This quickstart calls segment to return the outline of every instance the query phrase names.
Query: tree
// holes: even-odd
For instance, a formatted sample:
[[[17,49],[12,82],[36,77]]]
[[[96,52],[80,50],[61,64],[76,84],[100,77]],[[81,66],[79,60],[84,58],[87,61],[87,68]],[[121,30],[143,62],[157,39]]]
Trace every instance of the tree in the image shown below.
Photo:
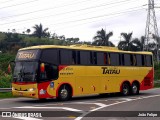
[[[97,30],[97,34],[98,35],[94,36],[93,40],[94,38],[94,42],[91,44],[96,45],[100,46],[98,45],[105,46],[114,46],[114,45],[110,40],[109,42],[109,38],[113,35],[113,32],[109,32],[107,35],[105,29],[104,31],[102,27],[102,30],[98,31]]]
[[[21,47],[18,47],[23,45],[22,40],[23,38],[21,36],[20,37],[18,33],[5,33],[5,37],[2,43],[1,42],[1,46],[0,46],[3,51],[10,51],[15,52]]]
[[[73,43],[74,44],[79,42],[79,38],[75,38],[71,37],[73,38],[68,38],[66,39],[67,43]]]
[[[62,35],[58,37],[60,40],[65,40],[65,36],[63,35]]]
[[[156,47],[155,51],[156,49],[156,57],[158,63],[159,60],[159,53],[160,41],[160,37],[156,35],[153,34],[153,38],[156,42],[155,49]]]
[[[145,38],[143,35],[140,40],[137,38],[133,39],[132,42],[132,50],[135,51],[143,51],[144,50]]]
[[[35,29],[33,33],[33,35],[39,38],[44,37],[48,36],[47,35],[47,32],[48,28],[43,29],[43,27],[41,23],[39,24],[41,25],[37,25],[37,24],[34,26],[32,27]]]
[[[132,33],[127,33],[129,34],[125,33],[121,33],[121,35],[124,39],[124,40],[119,42],[118,45],[118,49],[128,51],[133,49],[131,48],[135,47],[133,46],[133,42],[131,41],[132,37]]]
[[[31,31],[32,30],[28,29],[25,31],[29,34]]]

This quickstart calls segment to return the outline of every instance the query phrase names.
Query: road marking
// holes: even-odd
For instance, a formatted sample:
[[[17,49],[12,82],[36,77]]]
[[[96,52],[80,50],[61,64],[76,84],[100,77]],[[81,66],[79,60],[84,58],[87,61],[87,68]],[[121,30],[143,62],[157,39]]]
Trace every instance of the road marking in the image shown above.
[[[98,110],[106,107],[110,107],[111,106],[120,104],[128,102],[133,101],[144,99],[156,97],[159,97],[160,95],[153,95],[151,96],[139,97],[135,99],[132,99],[128,101],[123,101],[110,104],[103,106],[100,107],[92,110],[81,115],[74,120],[80,120],[85,116],[88,114],[90,114],[90,113]]]
[[[37,109],[62,109],[66,110],[71,111],[82,113],[85,113],[81,110],[67,107],[38,107],[28,106],[24,106],[22,107],[13,107],[16,108],[24,108],[22,109],[26,108]]]
[[[101,107],[107,106],[105,104],[101,103],[93,103],[81,102],[75,102],[78,104],[94,104]]]
[[[25,120],[44,120],[42,119],[34,118],[28,117],[12,117],[15,118]]]
[[[26,98],[11,98],[7,99],[1,99],[0,101],[4,101],[11,100],[24,99],[26,100]]]
[[[116,99],[108,99],[111,100],[119,100],[128,101],[132,101],[134,99],[132,98],[133,99],[129,98],[120,98]],[[104,100],[107,101],[109,100]]]

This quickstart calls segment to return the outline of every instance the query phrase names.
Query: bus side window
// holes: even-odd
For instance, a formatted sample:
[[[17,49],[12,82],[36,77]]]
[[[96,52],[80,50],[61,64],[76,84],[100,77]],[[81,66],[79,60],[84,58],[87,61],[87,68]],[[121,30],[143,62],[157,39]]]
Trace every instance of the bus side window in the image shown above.
[[[133,55],[133,65],[136,66],[137,64],[136,55]]]
[[[145,55],[141,55],[142,59],[142,66],[146,66],[146,59]]]
[[[42,72],[41,70],[40,74],[40,78],[46,80],[57,79],[58,77],[58,67],[55,65],[50,64],[46,63],[44,63],[44,69],[43,67],[44,71]]]
[[[110,53],[107,54],[107,59],[108,65],[111,65],[111,60]]]
[[[108,61],[107,56],[109,54],[106,53],[104,53],[104,64],[108,65],[108,62],[107,59]]]
[[[119,54],[117,53],[110,53],[110,64],[113,66],[118,66],[120,62],[119,59]]]
[[[130,54],[130,61],[132,66],[136,66],[136,58],[134,54]]]
[[[95,64],[94,61],[94,53],[92,52],[90,52],[90,64]]]
[[[138,54],[136,56],[137,66],[142,66],[142,56]]]
[[[80,64],[80,51],[77,51],[77,64]]]
[[[49,63],[55,64],[59,64],[58,58],[59,54],[58,56],[58,50],[56,49],[46,49],[42,50],[41,60],[46,62]]]
[[[133,56],[134,55],[130,54],[130,64],[132,67],[134,63],[133,62]]]
[[[121,65],[125,65],[124,54],[121,54]]]
[[[97,52],[97,65],[105,65],[104,62],[104,53],[100,52]]]
[[[60,64],[65,65],[67,65],[70,64],[68,65],[72,64],[72,51],[68,50],[63,49],[65,50],[61,49],[59,53],[60,53],[59,57],[60,55]]]
[[[93,52],[93,64],[97,65],[97,53],[95,52]]]
[[[152,56],[150,55],[146,55],[146,65],[148,66],[152,66]]]
[[[130,54],[124,54],[124,65],[126,66],[130,66],[131,65],[130,60]]]
[[[72,51],[72,64],[76,64],[77,63],[76,60],[76,51]]]
[[[90,52],[88,51],[80,51],[80,64],[85,65],[90,65],[91,64],[90,61]]]
[[[104,64],[107,65],[111,65],[110,54],[111,53],[104,53]]]

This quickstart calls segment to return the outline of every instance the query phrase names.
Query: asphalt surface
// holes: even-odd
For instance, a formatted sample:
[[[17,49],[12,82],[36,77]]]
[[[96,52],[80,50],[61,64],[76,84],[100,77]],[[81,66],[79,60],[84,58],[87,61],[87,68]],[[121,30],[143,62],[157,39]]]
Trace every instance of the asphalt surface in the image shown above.
[[[160,120],[160,88],[155,88],[157,89],[153,89],[145,91],[141,91],[139,95],[129,96],[122,96],[119,94],[113,94],[102,96],[95,95],[91,96],[79,97],[75,97],[71,100],[70,101],[60,102],[54,99],[49,99],[45,101],[40,101],[35,99],[27,98],[18,98],[4,99],[0,99],[0,120]]]

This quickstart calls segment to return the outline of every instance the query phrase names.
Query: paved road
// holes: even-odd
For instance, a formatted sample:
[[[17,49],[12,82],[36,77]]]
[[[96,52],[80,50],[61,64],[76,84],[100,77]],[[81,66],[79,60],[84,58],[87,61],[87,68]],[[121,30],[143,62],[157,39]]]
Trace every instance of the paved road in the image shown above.
[[[1,110],[0,120],[34,120],[60,120],[58,119],[67,120],[101,120],[159,120],[160,118],[160,90],[158,87],[157,89],[153,89],[145,91],[140,92],[140,94],[135,96],[127,96],[125,97],[118,94],[113,94],[101,97],[96,95],[92,96],[84,97],[78,97],[74,98],[70,101],[62,102],[58,102],[57,100],[51,99],[44,101],[39,101],[34,99],[26,98],[0,99],[0,112]],[[34,118],[32,117],[35,116]]]

